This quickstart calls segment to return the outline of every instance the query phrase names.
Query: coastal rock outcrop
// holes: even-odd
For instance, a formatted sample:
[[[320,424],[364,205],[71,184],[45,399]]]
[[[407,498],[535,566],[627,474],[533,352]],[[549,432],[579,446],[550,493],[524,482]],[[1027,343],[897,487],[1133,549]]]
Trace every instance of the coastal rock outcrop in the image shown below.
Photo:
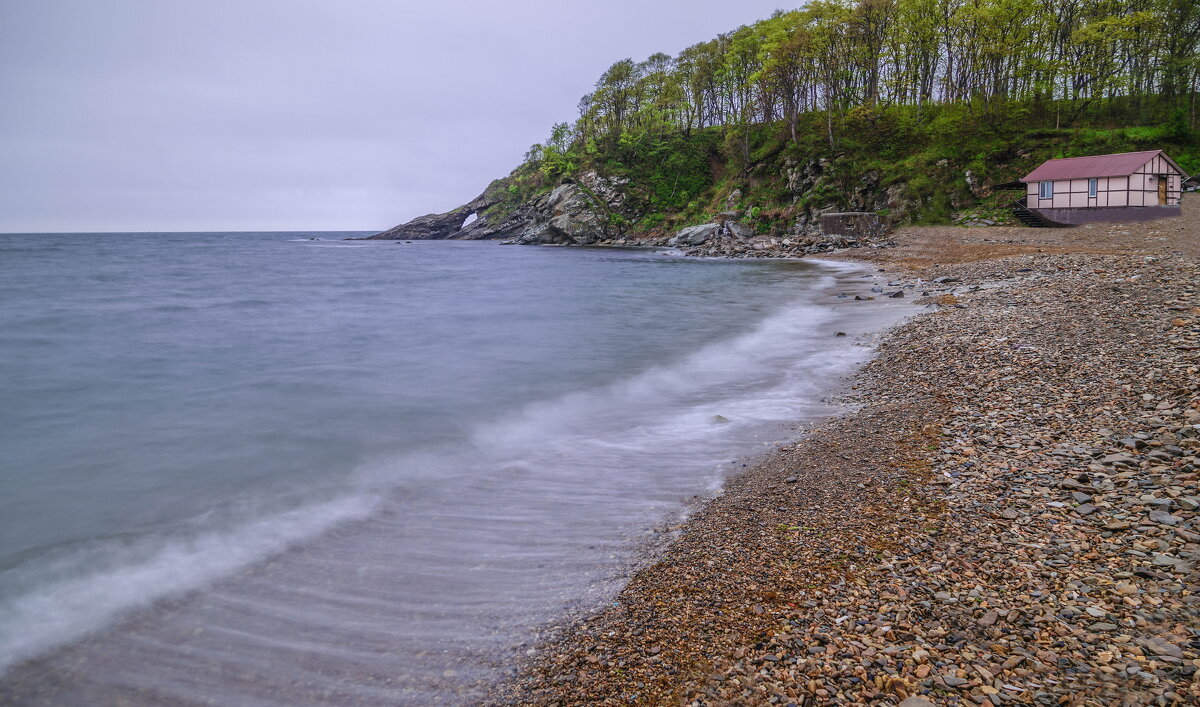
[[[525,244],[543,243],[588,245],[602,239],[623,236],[624,229],[619,225],[620,220],[611,216],[625,216],[626,199],[622,188],[629,180],[607,179],[592,170],[583,174],[575,181],[564,182],[549,193],[533,199],[510,227],[514,242]]]
[[[446,213],[423,215],[368,238],[368,240],[414,240],[467,239],[486,237],[486,235],[474,235],[485,231],[481,216],[485,210],[500,202],[500,195],[493,185],[471,201]]]
[[[699,225],[687,227],[679,231],[677,235],[668,241],[668,245],[673,246],[695,246],[703,244],[716,234],[722,229],[722,225],[717,223],[708,223]]]
[[[624,188],[628,180],[603,177],[594,171],[586,171],[573,180],[566,180],[548,193],[540,195],[514,208],[505,208],[505,181],[497,179],[485,192],[466,204],[446,213],[425,215],[370,237],[375,240],[441,239],[472,240],[503,238],[522,244],[566,244],[587,245],[602,239],[623,236],[622,218],[628,216]]]
[[[820,158],[802,162],[792,159],[785,161],[781,175],[792,200],[788,209],[791,226],[783,229],[759,217],[765,207],[744,204],[744,191],[738,187],[724,197],[724,209],[710,222],[684,228],[669,237],[661,232],[629,233],[630,226],[644,217],[645,197],[630,187],[629,179],[602,175],[591,169],[559,182],[546,192],[519,200],[510,180],[497,180],[471,202],[445,213],[424,215],[370,238],[387,240],[428,239],[480,240],[494,238],[517,244],[591,245],[596,244],[669,246],[683,249],[687,254],[750,257],[791,256],[861,245],[882,235],[888,224],[904,220],[917,206],[903,182],[885,185],[879,172],[871,171],[846,182],[839,174],[838,158]],[[882,214],[878,228],[863,233],[833,232],[823,226],[827,214],[845,212],[848,206],[855,211]]]
[[[784,175],[787,189],[796,205],[814,201],[813,195],[825,196],[818,206],[807,205],[799,209],[789,235],[800,239],[821,237],[828,234],[822,228],[822,215],[845,211],[874,212],[887,214],[886,223],[901,223],[917,210],[919,203],[910,196],[907,183],[898,182],[885,185],[884,176],[878,171],[872,170],[860,175],[848,184],[833,179],[831,173],[836,171],[837,161],[821,157],[802,164],[793,158],[786,161]],[[840,194],[845,203],[839,206],[829,195]]]

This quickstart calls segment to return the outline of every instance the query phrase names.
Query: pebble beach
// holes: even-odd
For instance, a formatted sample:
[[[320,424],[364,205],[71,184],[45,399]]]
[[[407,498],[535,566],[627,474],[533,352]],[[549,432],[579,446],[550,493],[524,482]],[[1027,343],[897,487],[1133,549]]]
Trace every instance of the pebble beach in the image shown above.
[[[845,412],[808,429],[726,484],[724,492],[693,513],[658,559],[645,565],[605,610],[544,629],[540,641],[490,699],[495,704],[872,705],[1142,705],[1200,703],[1200,515],[1200,204],[1186,203],[1182,218],[1137,224],[1095,225],[1072,229],[912,227],[889,234],[889,248],[860,248],[833,255],[874,268],[884,289],[913,301],[915,316],[872,342],[878,355],[849,380],[841,394]]]

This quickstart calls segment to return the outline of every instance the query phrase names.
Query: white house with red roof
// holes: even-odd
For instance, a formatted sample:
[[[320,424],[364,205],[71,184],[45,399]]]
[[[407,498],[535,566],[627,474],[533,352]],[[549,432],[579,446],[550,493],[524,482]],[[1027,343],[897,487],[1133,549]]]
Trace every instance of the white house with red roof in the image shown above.
[[[1072,225],[1095,222],[1142,221],[1181,215],[1182,184],[1188,175],[1162,150],[1048,160],[1021,179],[1026,185],[1025,208],[1054,225]]]

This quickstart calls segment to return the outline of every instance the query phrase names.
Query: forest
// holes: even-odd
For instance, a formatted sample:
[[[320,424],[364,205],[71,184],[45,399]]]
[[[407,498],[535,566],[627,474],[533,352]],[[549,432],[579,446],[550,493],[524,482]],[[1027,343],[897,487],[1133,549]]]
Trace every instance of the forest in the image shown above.
[[[576,121],[554,125],[548,140],[530,148],[512,191],[555,183],[586,167],[630,177],[645,200],[646,228],[691,205],[723,178],[735,178],[779,155],[843,155],[859,162],[870,156],[900,160],[929,149],[986,174],[995,145],[1033,133],[1034,157],[1065,156],[1078,151],[1174,146],[1187,169],[1200,169],[1194,160],[1200,73],[1200,3],[1188,0],[816,0],[798,9],[784,12],[683,49],[676,57],[660,52],[639,63],[627,58],[613,64],[580,101]]]

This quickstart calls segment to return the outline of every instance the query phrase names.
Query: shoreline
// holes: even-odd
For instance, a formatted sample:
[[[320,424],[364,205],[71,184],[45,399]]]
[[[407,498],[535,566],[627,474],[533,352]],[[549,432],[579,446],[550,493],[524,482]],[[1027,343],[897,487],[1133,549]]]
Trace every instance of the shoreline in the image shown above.
[[[305,576],[338,564],[338,557],[370,557],[371,548],[394,545],[396,538],[388,535],[386,544],[368,517],[272,556],[266,562],[250,561],[246,566],[167,597],[131,609],[103,627],[13,663],[13,671],[0,679],[0,703],[6,698],[24,704],[38,704],[81,699],[86,693],[106,699],[143,703],[170,701],[176,684],[169,680],[159,682],[154,669],[142,673],[141,663],[157,664],[141,658],[140,647],[155,642],[172,646],[176,642],[190,652],[205,651],[209,657],[191,664],[192,679],[212,694],[235,695],[240,688],[248,695],[276,691],[281,696],[290,694],[283,681],[291,677],[285,657],[272,672],[258,675],[239,671],[238,658],[256,655],[237,640],[229,640],[221,633],[228,630],[220,615],[210,607],[231,597],[253,604],[254,588],[273,584],[305,590]],[[735,408],[726,408],[724,403],[695,407],[706,415],[699,425],[691,425],[711,449],[712,470],[698,476],[696,464],[661,457],[678,457],[682,449],[684,428],[674,427],[674,433],[657,437],[663,450],[660,458],[652,454],[640,467],[649,475],[662,476],[671,465],[680,466],[687,494],[671,491],[662,499],[667,505],[689,497],[692,492],[708,495],[716,490],[724,473],[739,468],[745,459],[732,464],[733,456],[762,456],[776,441],[790,437],[794,419],[820,419],[829,407],[815,402],[819,396],[806,394],[795,396],[797,404],[781,408],[792,412],[764,415],[761,428],[735,436],[741,444],[718,442],[716,422],[709,415],[722,412],[735,419],[722,429],[735,430],[747,416],[735,403],[744,395],[747,366],[756,360],[772,361],[761,366],[768,381],[792,369],[804,379],[808,366],[796,362],[811,360],[814,370],[836,371],[838,379],[848,371],[849,363],[860,364],[868,352],[852,343],[854,334],[883,327],[901,313],[893,300],[869,303],[858,302],[844,308],[830,306],[832,296],[842,289],[866,293],[873,280],[860,279],[869,273],[856,265],[835,263],[819,267],[805,264],[766,268],[780,285],[769,292],[776,295],[770,299],[760,298],[770,306],[758,308],[745,325],[732,332],[725,325],[714,342],[705,343],[703,348],[712,348],[718,359],[736,356],[725,365],[703,365],[707,356],[686,355],[668,366],[697,378],[686,387],[702,391],[702,383],[715,381],[711,375],[727,382]],[[421,695],[442,695],[441,699],[479,700],[475,679],[498,662],[490,651],[460,652],[440,651],[446,663],[418,673],[416,661],[400,663],[408,672],[395,676],[390,666],[384,666],[378,674],[395,681],[388,683],[402,702],[421,702]],[[646,525],[657,524],[655,535],[644,535],[641,521],[600,544],[596,527],[580,535],[580,548],[595,543],[602,549],[599,554],[571,562],[583,566],[584,561],[603,568],[605,546],[624,547],[637,544],[644,538],[652,541],[669,540],[682,518],[655,524],[656,516],[647,519]],[[381,615],[377,632],[362,631],[346,645],[360,645],[389,633],[393,640],[388,646],[393,655],[406,656],[402,633],[385,624]],[[597,605],[592,587],[604,584],[607,578],[601,578],[574,583],[581,590],[560,596],[576,596],[575,602],[594,611]],[[504,585],[495,578],[485,578],[488,612],[501,605]],[[617,581],[602,587],[605,597],[615,593],[626,578],[627,563],[615,559]],[[275,610],[291,610],[299,605],[285,594],[273,596],[265,606]],[[333,684],[346,687],[348,694],[363,687],[369,688],[372,672],[359,679],[338,680]],[[320,666],[339,666],[336,651],[319,654],[315,645],[309,653]],[[550,574],[518,557],[512,561],[541,579]],[[759,403],[771,405],[770,395],[744,409],[749,416],[757,419]],[[295,694],[297,699],[304,697],[333,701],[331,696],[314,691]],[[403,568],[397,557],[406,557],[401,551],[388,549],[389,564]],[[181,639],[183,626],[203,626],[203,632]],[[592,474],[581,478],[582,486],[594,489],[601,484]],[[626,503],[609,506],[607,514],[624,517]],[[817,376],[822,393],[830,389],[831,376]],[[713,286],[729,290],[724,274],[716,274]],[[785,394],[798,392],[779,381],[767,390],[778,388]],[[584,496],[577,492],[563,495],[565,501],[579,503]],[[815,345],[813,358],[797,357],[810,343]],[[537,498],[544,494],[543,484],[533,484],[530,489]],[[654,378],[653,368],[628,379]],[[612,272],[608,262],[596,266],[598,274]],[[805,284],[798,288],[793,275],[803,272]],[[571,519],[572,526],[579,527],[585,519],[581,515]],[[556,612],[543,611],[538,622],[552,618]],[[847,338],[835,338],[837,329],[852,334]],[[482,622],[475,620],[466,626],[473,632]],[[433,641],[422,641],[417,650],[426,650]],[[136,680],[140,686],[132,689],[124,680]],[[745,265],[729,264],[739,271],[745,271]],[[286,636],[288,627],[283,626],[277,635]],[[733,448],[741,451],[738,455],[727,456]],[[730,395],[722,395],[713,400],[728,400]],[[112,675],[123,676],[121,681],[112,681]],[[622,378],[608,385],[621,386]],[[260,615],[275,616],[269,609]],[[795,307],[784,306],[785,302],[795,302]],[[770,324],[778,319],[784,326]],[[512,480],[501,481],[507,488]],[[528,647],[521,643],[518,653]],[[215,681],[206,677],[215,673]],[[227,683],[231,692],[223,692]],[[584,445],[572,444],[577,450]],[[402,614],[393,609],[391,615]],[[362,566],[373,567],[369,561]],[[481,640],[496,643],[485,637]]]
[[[1193,562],[1200,556],[1199,497],[1200,356],[1200,230],[1195,212],[1178,219],[1065,230],[910,228],[895,234],[896,248],[821,253],[820,260],[848,260],[923,279],[954,278],[917,303],[936,308],[889,330],[873,358],[850,381],[843,400],[862,407],[834,417],[726,483],[725,491],[696,511],[658,561],[637,572],[610,608],[581,619],[517,667],[517,677],[494,690],[492,703],[785,704],[998,704],[1071,700],[1071,704],[1164,703],[1200,698],[1194,678],[1200,659],[1200,588]]]

